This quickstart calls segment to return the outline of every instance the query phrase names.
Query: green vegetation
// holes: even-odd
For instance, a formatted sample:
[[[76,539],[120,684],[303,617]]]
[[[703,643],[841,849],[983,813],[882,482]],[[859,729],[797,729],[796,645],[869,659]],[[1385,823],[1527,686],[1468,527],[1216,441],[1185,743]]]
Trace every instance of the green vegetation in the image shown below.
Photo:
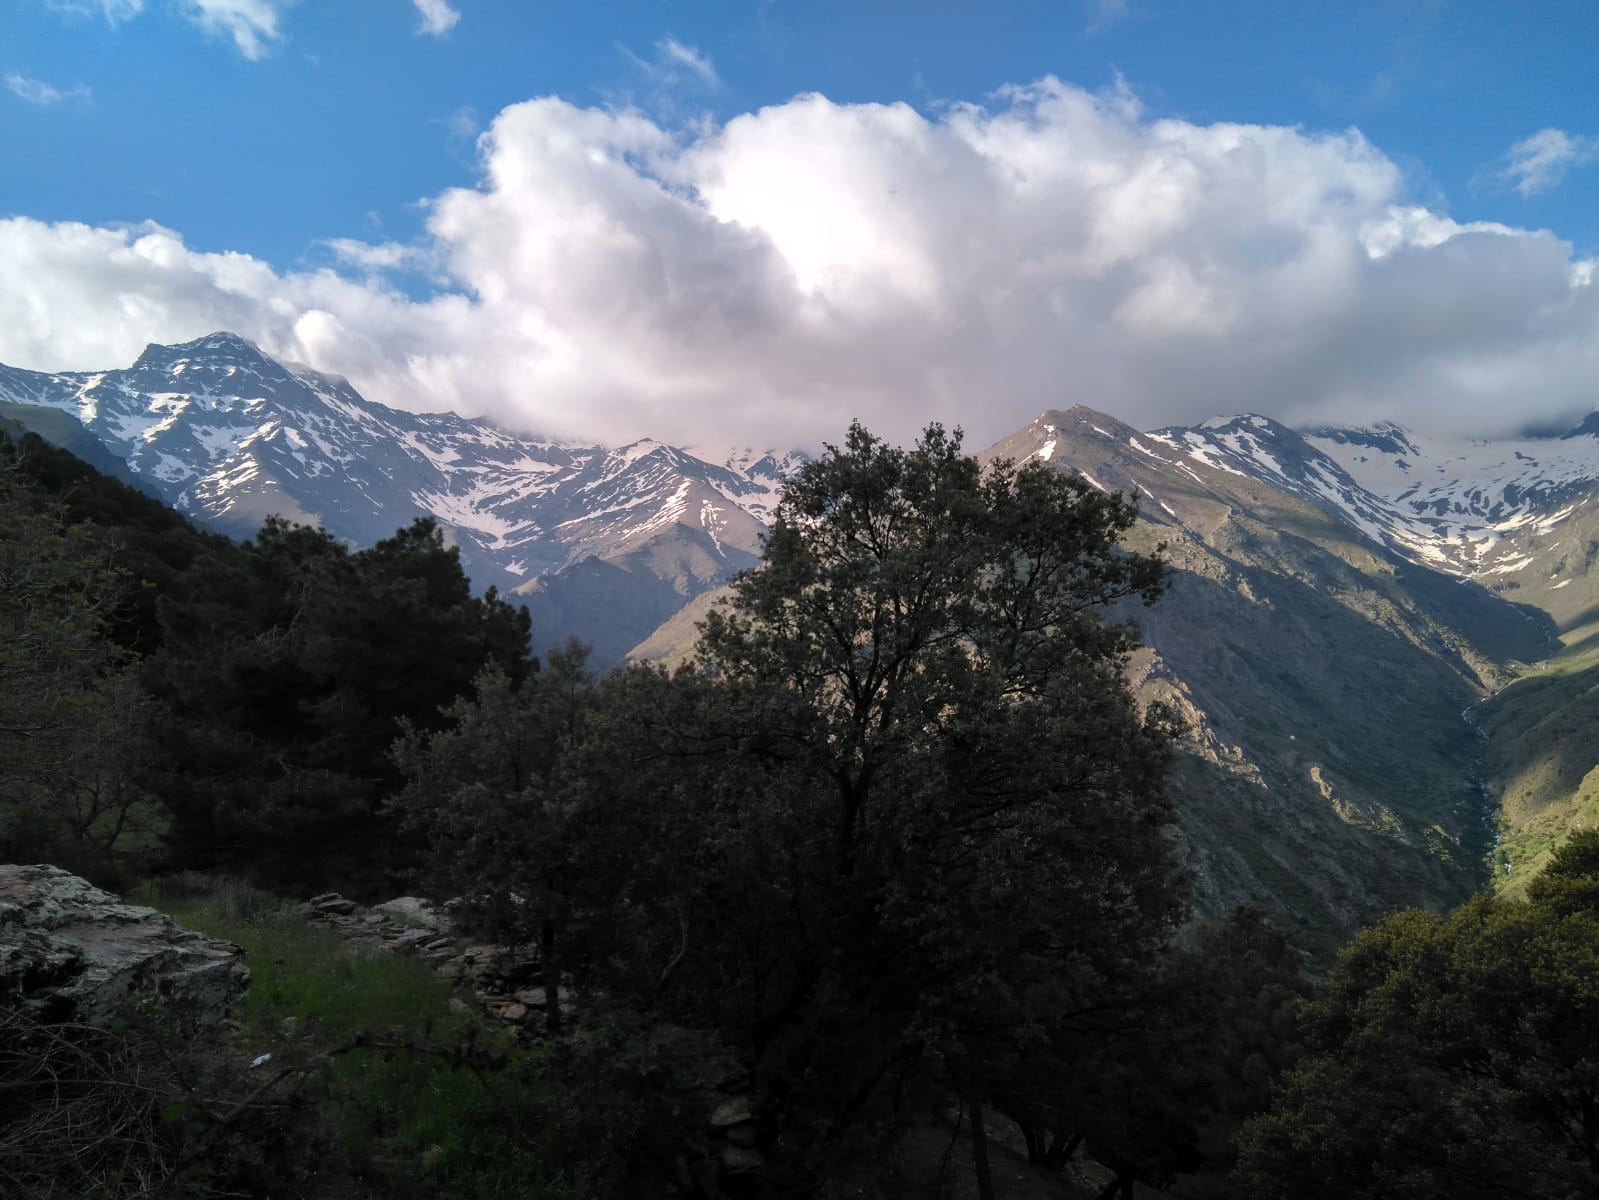
[[[1355,939],[1301,1016],[1304,1056],[1278,1080],[1270,1111],[1252,1119],[1242,1136],[1242,1181],[1249,1195],[1265,1200],[1425,1200],[1440,1196],[1578,1200],[1599,1190],[1599,832],[1587,831],[1566,842],[1527,888],[1527,899],[1482,895],[1446,918],[1419,911],[1398,914]]]
[[[54,861],[116,888],[170,858],[185,867],[226,868],[287,888],[382,887],[389,873],[415,862],[415,850],[378,817],[378,807],[401,779],[388,753],[404,722],[429,730],[487,662],[519,680],[531,669],[528,616],[494,595],[473,596],[456,552],[431,520],[421,520],[364,550],[352,552],[321,530],[270,519],[254,541],[239,544],[197,531],[168,508],[31,436],[0,433],[0,838],[23,860]]]
[[[171,813],[170,843],[185,865],[248,871],[256,880],[312,891],[335,886],[355,894],[383,885],[386,875],[409,864],[414,853],[377,815],[382,801],[400,782],[388,752],[404,721],[424,729],[438,727],[441,709],[463,693],[487,661],[518,680],[529,672],[528,615],[490,594],[473,597],[455,549],[446,547],[435,523],[423,518],[367,549],[351,552],[324,531],[271,519],[253,542],[202,556],[184,577],[185,588],[160,604],[161,647],[145,660],[144,680],[169,711],[148,777]]]
[[[1504,690],[1477,710],[1477,719],[1486,736],[1484,769],[1499,802],[1497,887],[1519,895],[1565,839],[1581,829],[1599,828],[1599,651],[1579,643]]]
[[[42,447],[36,440],[17,442],[0,431],[0,839],[14,855],[35,858],[51,856],[80,871],[104,872],[115,853],[156,827],[158,811],[136,776],[149,748],[143,734],[151,709],[138,681],[133,653],[115,640],[118,619],[134,591],[111,536],[91,525],[73,521],[70,509],[46,490],[32,486],[31,474]]]
[[[262,1076],[282,1072],[298,1096],[313,1103],[332,1126],[350,1177],[343,1194],[354,1197],[459,1197],[474,1200],[544,1200],[566,1194],[561,1181],[547,1173],[540,1134],[549,1099],[540,1056],[515,1046],[511,1038],[476,1015],[452,1009],[448,988],[424,963],[379,950],[354,947],[329,930],[307,923],[299,906],[241,884],[229,884],[183,899],[145,895],[186,926],[243,946],[254,973],[249,994],[235,1014],[244,1026],[226,1052],[242,1059],[271,1055],[257,1070]]]

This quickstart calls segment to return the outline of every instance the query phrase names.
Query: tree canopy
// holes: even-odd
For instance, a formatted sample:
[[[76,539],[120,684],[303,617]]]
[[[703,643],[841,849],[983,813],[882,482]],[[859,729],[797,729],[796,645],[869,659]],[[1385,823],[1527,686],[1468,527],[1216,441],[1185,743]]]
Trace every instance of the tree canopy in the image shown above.
[[[1272,1110],[1250,1122],[1243,1137],[1245,1175],[1260,1197],[1419,1200],[1439,1196],[1572,1198],[1592,1196],[1599,1188],[1599,903],[1599,830],[1576,833],[1529,888],[1527,900],[1481,895],[1447,918],[1418,911],[1399,914],[1354,939],[1304,1014],[1305,1057],[1280,1080]]]
[[[172,811],[171,842],[189,863],[244,867],[277,882],[359,889],[402,861],[395,842],[377,813],[382,801],[401,781],[389,752],[404,720],[427,730],[442,724],[444,708],[469,689],[486,662],[519,680],[531,670],[527,610],[514,609],[493,593],[474,598],[458,558],[431,519],[420,519],[370,548],[352,552],[323,530],[273,519],[251,543],[221,547],[194,563],[182,593],[165,596],[160,607],[162,646],[146,662],[145,678],[171,714],[153,778]]]

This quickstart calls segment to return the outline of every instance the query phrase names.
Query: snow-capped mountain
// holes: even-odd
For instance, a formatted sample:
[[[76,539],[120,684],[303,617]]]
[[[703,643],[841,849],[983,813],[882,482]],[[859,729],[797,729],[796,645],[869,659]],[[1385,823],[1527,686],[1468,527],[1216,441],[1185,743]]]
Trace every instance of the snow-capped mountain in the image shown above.
[[[688,599],[753,562],[783,479],[801,457],[747,450],[717,465],[651,439],[612,449],[525,436],[449,413],[409,414],[367,401],[344,380],[273,360],[240,336],[220,332],[179,346],[150,346],[129,369],[51,374],[0,366],[0,400],[74,415],[139,480],[180,510],[238,536],[248,536],[271,514],[321,524],[340,538],[367,545],[424,513],[436,517],[461,548],[464,562],[479,585],[527,590],[542,639],[571,633],[604,643],[596,655],[621,654]],[[581,579],[622,573],[625,586],[597,598],[571,578],[579,567]],[[612,633],[599,630],[600,618],[614,618]],[[647,603],[627,591],[652,594]]]
[[[1564,435],[1484,441],[1423,437],[1390,423],[1367,428],[1324,427],[1300,433],[1258,414],[1212,419],[1192,428],[1171,428],[1128,437],[1132,450],[1189,477],[1202,467],[1270,483],[1334,515],[1375,542],[1415,563],[1482,583],[1551,612],[1559,621],[1599,597],[1599,576],[1591,587],[1574,585],[1586,577],[1599,548],[1588,545],[1599,528],[1599,414]],[[1572,588],[1569,597],[1548,594]]]
[[[1502,576],[1525,585],[1571,586],[1572,578],[1542,580],[1523,574],[1536,566],[1545,551],[1559,548],[1561,529],[1577,530],[1586,517],[1599,516],[1599,421],[1593,415],[1565,435],[1494,440],[1475,440],[1422,437],[1391,424],[1362,429],[1331,428],[1308,431],[1306,440],[1338,460],[1364,487],[1379,496],[1428,537],[1432,556],[1458,573],[1481,578]]]

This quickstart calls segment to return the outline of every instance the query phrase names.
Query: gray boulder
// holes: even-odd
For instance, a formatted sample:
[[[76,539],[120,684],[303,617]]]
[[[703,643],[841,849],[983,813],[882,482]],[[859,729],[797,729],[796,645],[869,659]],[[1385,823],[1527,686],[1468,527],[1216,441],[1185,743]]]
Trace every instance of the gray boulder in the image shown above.
[[[157,910],[129,904],[54,866],[0,865],[0,1006],[20,1007],[43,1020],[107,1025],[132,1003],[154,1001],[185,1027],[195,1028],[217,1023],[248,987],[250,975],[241,947],[187,930]]]
[[[434,908],[431,900],[414,896],[403,896],[374,906],[375,911],[415,926],[436,931],[444,929],[448,923],[445,917]]]

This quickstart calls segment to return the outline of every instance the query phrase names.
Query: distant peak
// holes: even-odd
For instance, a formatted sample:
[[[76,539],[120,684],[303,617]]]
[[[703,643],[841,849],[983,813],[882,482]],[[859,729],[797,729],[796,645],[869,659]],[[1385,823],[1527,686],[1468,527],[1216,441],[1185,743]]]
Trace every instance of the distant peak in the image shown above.
[[[1599,411],[1589,413],[1580,423],[1560,435],[1564,439],[1568,439],[1583,436],[1599,436]]]
[[[1280,433],[1292,432],[1287,427],[1268,417],[1254,413],[1244,413],[1228,416],[1213,416],[1198,424],[1195,428],[1210,431],[1248,429]]]
[[[245,349],[260,354],[260,348],[252,341],[229,331],[217,331],[176,348],[199,351],[204,350],[232,350]]]
[[[208,358],[221,357],[266,360],[266,356],[256,344],[237,334],[227,331],[218,331],[188,342],[168,345],[149,343],[136,362],[135,367],[170,363],[178,360],[201,357]]]
[[[1048,427],[1053,430],[1076,431],[1085,427],[1102,435],[1118,439],[1133,435],[1137,432],[1115,417],[1083,405],[1078,405],[1066,410],[1049,410],[1041,414],[1035,422],[1035,426]]]
[[[1329,426],[1302,430],[1303,436],[1337,444],[1361,447],[1397,455],[1417,456],[1422,453],[1405,428],[1392,422],[1379,422],[1363,427],[1349,427]]]

